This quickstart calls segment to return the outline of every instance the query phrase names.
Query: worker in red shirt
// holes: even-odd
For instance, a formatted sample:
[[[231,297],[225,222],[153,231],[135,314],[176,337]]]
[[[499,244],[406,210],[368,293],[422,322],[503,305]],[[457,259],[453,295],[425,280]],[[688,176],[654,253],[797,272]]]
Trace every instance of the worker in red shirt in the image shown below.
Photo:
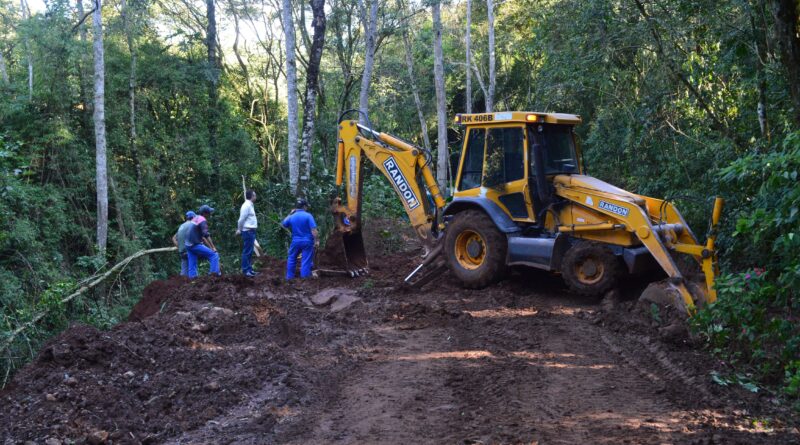
[[[187,233],[186,242],[189,269],[188,276],[193,279],[198,275],[197,264],[199,258],[208,259],[210,266],[210,274],[221,275],[219,260],[219,255],[211,239],[208,227],[208,219],[215,210],[207,205],[203,205],[198,210],[198,214],[192,221],[194,227]]]

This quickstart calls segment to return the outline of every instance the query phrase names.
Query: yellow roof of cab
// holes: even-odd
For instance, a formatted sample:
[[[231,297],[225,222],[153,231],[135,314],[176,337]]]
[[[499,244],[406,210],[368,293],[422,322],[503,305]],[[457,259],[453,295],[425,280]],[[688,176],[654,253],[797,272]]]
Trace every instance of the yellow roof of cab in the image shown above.
[[[455,118],[455,123],[463,125],[481,125],[495,123],[517,122],[528,123],[570,124],[577,124],[581,123],[581,119],[579,115],[560,113],[528,112],[522,111],[514,111],[512,112],[478,113],[474,114],[458,114]]]

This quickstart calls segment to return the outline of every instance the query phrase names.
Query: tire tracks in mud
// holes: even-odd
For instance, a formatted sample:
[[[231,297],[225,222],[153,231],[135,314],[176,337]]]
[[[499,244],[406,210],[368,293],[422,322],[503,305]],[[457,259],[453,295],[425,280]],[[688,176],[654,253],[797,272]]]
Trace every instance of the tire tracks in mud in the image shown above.
[[[673,417],[671,404],[654,391],[651,384],[632,369],[618,363],[618,358],[598,338],[598,328],[559,308],[554,308],[525,317],[510,319],[502,317],[472,320],[471,326],[461,331],[461,345],[477,349],[484,347],[493,352],[494,359],[478,372],[468,372],[465,368],[453,369],[454,373],[464,376],[463,405],[472,407],[474,417],[468,426],[472,431],[471,441],[478,443],[621,443],[625,441],[636,443],[669,443],[673,433],[680,429],[679,420]],[[483,388],[478,393],[470,388]]]
[[[300,421],[309,429],[300,435],[286,439],[286,443],[298,444],[321,443],[427,443],[424,438],[434,436],[441,420],[456,417],[452,394],[444,379],[447,367],[440,352],[447,349],[447,331],[442,329],[402,330],[391,327],[377,329],[373,341],[379,341],[364,354],[361,366],[341,383],[334,399],[328,401],[324,408],[308,411]]]
[[[737,420],[715,409],[714,395],[646,338],[612,331],[592,321],[580,309],[533,296],[529,298],[514,298],[511,305],[498,304],[495,298],[452,299],[445,303],[430,300],[406,305],[402,324],[392,320],[376,324],[370,349],[339,384],[339,391],[320,407],[304,412],[297,420],[308,428],[296,438],[278,437],[278,442],[354,444],[358,443],[553,444],[776,443],[770,435],[749,430],[744,420]]]

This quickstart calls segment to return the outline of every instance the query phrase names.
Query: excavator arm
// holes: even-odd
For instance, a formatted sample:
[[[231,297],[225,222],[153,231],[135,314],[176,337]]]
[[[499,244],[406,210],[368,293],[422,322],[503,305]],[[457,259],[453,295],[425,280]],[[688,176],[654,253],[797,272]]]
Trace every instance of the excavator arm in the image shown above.
[[[353,120],[339,121],[338,132],[336,181],[337,186],[344,186],[344,199],[337,197],[330,203],[336,229],[342,236],[349,270],[365,270],[368,266],[361,233],[363,221],[362,217],[364,164],[362,160],[365,156],[388,179],[401,202],[417,235],[428,250],[432,249],[438,240],[442,226],[440,214],[445,205],[445,201],[432,173],[430,153],[403,140],[385,133],[378,132]]]

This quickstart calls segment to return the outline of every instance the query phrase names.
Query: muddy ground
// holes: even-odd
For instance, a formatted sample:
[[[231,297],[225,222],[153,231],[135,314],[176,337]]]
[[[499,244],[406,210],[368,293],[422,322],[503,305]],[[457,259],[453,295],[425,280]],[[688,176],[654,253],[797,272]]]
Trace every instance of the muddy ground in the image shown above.
[[[372,275],[363,279],[328,278],[285,284],[279,262],[269,262],[256,279],[233,276],[188,281],[177,278],[151,284],[128,321],[107,332],[76,325],[48,343],[0,394],[0,444],[271,444],[383,443],[460,444],[706,444],[800,444],[797,419],[764,390],[755,395],[737,387],[722,387],[711,382],[710,371],[722,365],[694,347],[684,333],[660,327],[621,296],[593,302],[569,295],[558,278],[534,271],[514,272],[507,280],[482,291],[462,290],[447,274],[418,293],[395,286],[418,260],[416,252],[372,258]]]

